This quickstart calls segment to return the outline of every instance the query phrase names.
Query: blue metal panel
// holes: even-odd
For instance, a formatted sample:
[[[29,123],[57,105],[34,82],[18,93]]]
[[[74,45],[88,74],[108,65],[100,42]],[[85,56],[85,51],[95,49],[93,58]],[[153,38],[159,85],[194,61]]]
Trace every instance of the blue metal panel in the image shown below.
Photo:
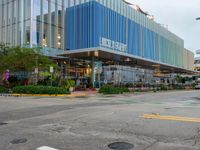
[[[85,48],[100,47],[99,41],[102,37],[107,39],[127,45],[127,53],[138,56],[153,60],[159,61],[170,64],[178,66],[182,66],[183,58],[179,56],[183,54],[182,47],[160,35],[147,28],[120,14],[115,11],[110,9],[99,3],[94,1],[90,1],[73,7],[67,8],[66,21],[66,48],[72,50]]]

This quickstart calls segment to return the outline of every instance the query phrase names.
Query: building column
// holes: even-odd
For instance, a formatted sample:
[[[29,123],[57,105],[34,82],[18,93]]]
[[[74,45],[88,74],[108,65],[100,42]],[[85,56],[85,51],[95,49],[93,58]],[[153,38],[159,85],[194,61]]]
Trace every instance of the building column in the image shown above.
[[[40,9],[40,23],[39,27],[40,25],[39,34],[39,46],[43,47],[43,42],[44,28],[43,24],[44,20],[43,13],[43,0],[40,0],[40,6],[41,4]]]
[[[51,3],[52,2],[48,1],[48,18],[47,31],[47,36],[46,34],[47,38],[46,36],[47,42],[47,46],[50,47],[51,47]]]
[[[30,12],[31,12],[30,15],[30,36],[29,34],[30,38],[30,48],[34,47],[33,46],[33,0],[29,0],[31,1],[30,4],[31,4],[30,9],[31,9]]]
[[[21,28],[20,26],[21,30],[21,43],[20,43],[22,47],[24,43],[24,33],[25,29],[24,22],[24,0],[20,0],[21,10],[20,14],[21,12]],[[19,9],[19,11],[20,11],[20,10]]]
[[[92,69],[91,76],[92,86],[95,87],[95,70],[94,72],[95,64],[95,57],[93,56],[91,61],[91,65]]]
[[[61,21],[61,29],[62,27],[61,32],[61,49],[64,50],[65,50],[65,43],[64,45],[65,41],[65,30],[64,32],[65,24],[65,20],[66,16],[65,15],[66,9],[66,5],[65,0],[62,0],[62,6]]]

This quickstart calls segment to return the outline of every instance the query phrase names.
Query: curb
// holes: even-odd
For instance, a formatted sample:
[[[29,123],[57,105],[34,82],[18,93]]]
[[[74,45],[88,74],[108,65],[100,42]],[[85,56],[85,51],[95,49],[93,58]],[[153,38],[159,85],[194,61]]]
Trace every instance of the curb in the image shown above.
[[[63,94],[51,94],[53,95],[45,94],[18,94],[14,93],[16,94],[4,94],[0,96],[6,96],[21,97],[64,97],[73,98],[86,97],[89,95],[85,94],[69,94],[71,95]]]

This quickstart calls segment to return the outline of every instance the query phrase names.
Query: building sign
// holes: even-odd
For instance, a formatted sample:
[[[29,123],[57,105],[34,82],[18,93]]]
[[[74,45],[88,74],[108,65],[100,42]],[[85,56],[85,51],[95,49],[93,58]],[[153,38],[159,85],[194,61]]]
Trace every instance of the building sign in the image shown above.
[[[102,37],[101,36],[99,42],[100,46],[111,49],[117,50],[121,52],[127,52],[127,45],[123,43],[118,42]]]

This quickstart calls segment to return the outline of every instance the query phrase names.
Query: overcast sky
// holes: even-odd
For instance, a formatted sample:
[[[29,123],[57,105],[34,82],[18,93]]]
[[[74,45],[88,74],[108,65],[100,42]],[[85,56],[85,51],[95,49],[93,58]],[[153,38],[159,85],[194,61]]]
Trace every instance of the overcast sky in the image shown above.
[[[198,49],[200,49],[200,20],[196,22],[195,18],[200,17],[200,0],[126,0],[138,5],[145,11],[155,16],[155,21],[161,24],[169,25],[168,26],[169,30],[171,31],[183,39],[184,39],[185,43],[185,48],[186,48],[194,52]]]

